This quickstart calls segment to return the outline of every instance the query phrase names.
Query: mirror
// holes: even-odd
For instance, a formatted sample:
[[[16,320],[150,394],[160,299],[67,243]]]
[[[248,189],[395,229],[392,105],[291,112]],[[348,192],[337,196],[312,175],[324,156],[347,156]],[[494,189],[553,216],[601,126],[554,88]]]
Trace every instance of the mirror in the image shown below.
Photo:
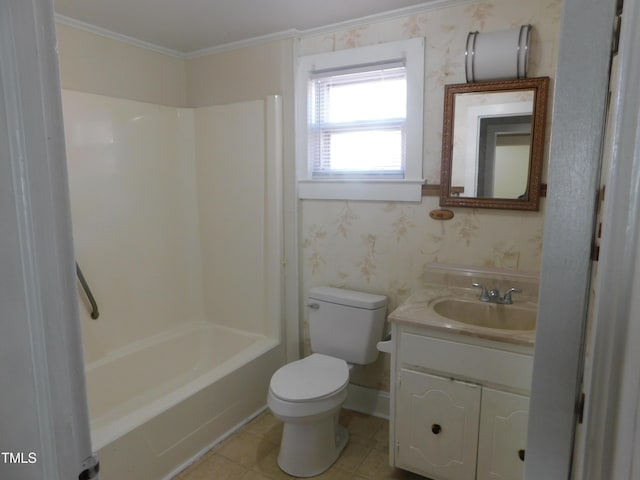
[[[445,86],[445,94],[440,201],[440,206],[454,206],[530,210],[538,210],[539,204],[545,132],[548,77],[450,85]]]

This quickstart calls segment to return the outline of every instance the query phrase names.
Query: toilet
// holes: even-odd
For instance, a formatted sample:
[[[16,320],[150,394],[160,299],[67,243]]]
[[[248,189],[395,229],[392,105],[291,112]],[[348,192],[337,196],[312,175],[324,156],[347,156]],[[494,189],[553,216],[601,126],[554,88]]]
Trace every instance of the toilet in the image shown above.
[[[271,379],[267,402],[272,412],[284,425],[278,460],[279,467],[285,472],[296,477],[309,477],[318,475],[329,468],[337,459],[348,442],[348,431],[338,423],[340,409],[347,396],[350,367],[356,364],[365,365],[375,361],[378,354],[376,346],[383,333],[387,300],[385,296],[330,287],[313,287],[308,294],[309,328],[312,354],[306,358],[289,363],[275,372]]]

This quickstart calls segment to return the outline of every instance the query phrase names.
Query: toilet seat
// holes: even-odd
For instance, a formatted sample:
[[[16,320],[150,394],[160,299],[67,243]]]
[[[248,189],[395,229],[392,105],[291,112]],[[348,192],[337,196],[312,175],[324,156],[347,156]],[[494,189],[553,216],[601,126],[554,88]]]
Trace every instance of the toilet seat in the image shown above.
[[[272,395],[285,402],[297,403],[312,402],[329,397],[346,388],[349,380],[349,369],[346,361],[326,355],[314,353],[306,358],[287,364],[273,374],[270,384],[270,391]]]

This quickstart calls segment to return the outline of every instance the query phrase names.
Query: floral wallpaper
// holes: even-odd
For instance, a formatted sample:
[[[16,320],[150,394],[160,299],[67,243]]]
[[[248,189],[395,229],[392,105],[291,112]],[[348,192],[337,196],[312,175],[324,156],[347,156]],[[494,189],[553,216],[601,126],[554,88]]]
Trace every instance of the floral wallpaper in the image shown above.
[[[457,208],[453,219],[446,221],[432,220],[429,211],[440,207],[438,197],[424,197],[420,203],[355,202],[306,200],[300,202],[300,227],[301,297],[313,286],[329,285],[388,295],[390,312],[412,293],[424,286],[424,264],[437,262],[461,265],[484,266],[531,272],[540,271],[544,212],[544,198],[539,213]],[[468,31],[496,31],[531,23],[533,27],[529,75],[554,77],[561,8],[561,0],[487,0],[436,8],[403,18],[387,20],[302,39],[300,43],[300,54],[305,55],[421,36],[426,38],[423,174],[428,183],[439,183],[444,85],[464,82],[464,46]],[[352,383],[380,390],[389,390],[389,355],[382,353],[374,364],[353,370]],[[310,354],[306,313],[303,313],[304,356]]]

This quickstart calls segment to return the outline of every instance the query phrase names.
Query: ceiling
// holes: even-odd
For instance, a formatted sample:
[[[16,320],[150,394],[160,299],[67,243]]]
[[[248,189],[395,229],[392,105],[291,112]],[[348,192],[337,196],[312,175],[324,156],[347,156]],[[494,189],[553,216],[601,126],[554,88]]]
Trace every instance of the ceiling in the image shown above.
[[[107,0],[54,0],[56,11],[59,15],[178,52],[191,52],[279,33],[294,29],[303,31],[367,16],[375,15],[426,3],[426,0]]]

